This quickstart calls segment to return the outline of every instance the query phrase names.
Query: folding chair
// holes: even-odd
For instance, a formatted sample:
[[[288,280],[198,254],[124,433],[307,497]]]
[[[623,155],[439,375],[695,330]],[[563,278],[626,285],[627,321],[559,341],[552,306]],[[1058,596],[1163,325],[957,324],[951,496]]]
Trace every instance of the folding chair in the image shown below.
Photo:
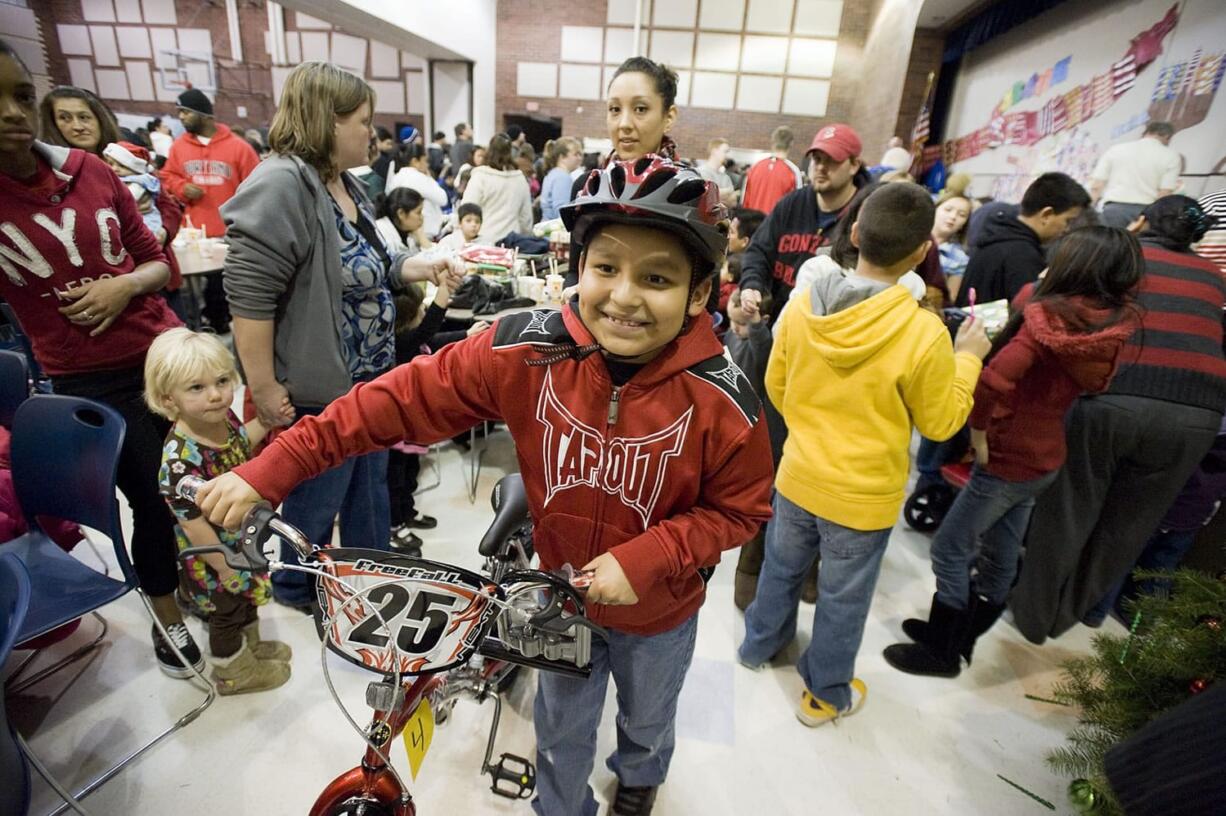
[[[0,314],[8,324],[8,333],[11,337],[9,343],[10,349],[23,355],[27,363],[27,381],[32,383],[34,390],[40,393],[51,393],[50,381],[43,373],[34,356],[31,342],[22,327],[10,305],[6,303],[0,302]]]
[[[13,474],[18,500],[31,528],[29,533],[0,546],[0,554],[14,554],[30,572],[31,598],[25,621],[17,633],[17,642],[26,641],[100,608],[136,589],[149,615],[171,648],[178,652],[139,586],[125,547],[116,495],[116,472],[125,430],[123,418],[109,406],[77,397],[36,394],[19,406],[14,420],[12,452]],[[121,574],[120,580],[100,574],[59,548],[37,525],[38,516],[57,516],[100,531],[111,539]],[[162,732],[85,785],[74,795],[79,799],[91,793],[156,744],[197,718],[214,701],[215,689],[198,671],[196,677],[208,690],[203,700]],[[41,679],[76,658],[72,657],[37,675]],[[70,806],[67,802],[52,814],[63,813]]]
[[[29,361],[25,353],[19,351],[0,349],[0,426],[11,430],[17,409],[30,395],[31,387]],[[33,684],[51,672],[42,672],[21,682],[17,681],[37,655],[36,651],[30,655],[13,674],[9,681],[10,689],[15,693]],[[92,642],[82,647],[63,661],[63,666],[84,657],[101,643],[106,633],[105,621],[95,613],[96,618],[102,624],[100,633]],[[83,533],[82,540],[93,553],[105,574],[109,575],[110,569],[101,553],[89,536]],[[63,637],[71,635],[71,630],[67,630]],[[63,667],[57,664],[52,670]]]
[[[13,554],[0,555],[0,667],[11,654],[17,639],[17,631],[22,627],[30,600],[30,580],[24,565]],[[29,770],[15,732],[8,723],[5,706],[0,703],[0,813],[22,816],[28,812],[30,800],[30,779]]]
[[[19,351],[0,349],[0,426],[11,428],[17,408],[30,394],[29,365],[26,357]]]

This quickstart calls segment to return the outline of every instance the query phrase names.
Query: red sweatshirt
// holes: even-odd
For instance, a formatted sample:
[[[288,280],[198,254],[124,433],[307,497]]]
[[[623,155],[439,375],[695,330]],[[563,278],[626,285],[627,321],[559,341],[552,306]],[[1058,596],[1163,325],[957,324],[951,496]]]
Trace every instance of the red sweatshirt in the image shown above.
[[[238,187],[260,162],[257,154],[244,139],[234,135],[226,125],[217,123],[215,133],[206,146],[192,133],[184,133],[175,140],[160,175],[166,189],[185,204],[185,214],[196,228],[205,228],[208,236],[221,238],[225,233],[225,227],[218,209],[233,196]],[[194,201],[189,200],[184,194],[184,185],[193,183],[204,191],[204,196]]]
[[[1066,457],[1064,417],[1069,407],[1084,392],[1099,393],[1107,388],[1119,363],[1120,351],[1139,324],[1134,314],[1104,329],[1091,328],[1108,320],[1113,313],[1081,299],[1073,300],[1074,312],[1067,317],[1053,312],[1050,302],[1026,303],[1034,287],[1028,284],[1015,301],[1015,305],[1024,303],[1024,322],[1016,335],[998,352],[980,374],[969,422],[973,429],[987,431],[989,455],[988,472],[1010,482],[1030,481],[1061,467]]]
[[[146,227],[133,197],[112,170],[98,157],[80,150],[55,147],[35,142],[40,169],[31,183],[22,183],[0,172],[0,281],[0,294],[12,307],[32,344],[36,360],[50,376],[141,366],[145,353],[155,336],[180,322],[158,293],[135,296],[114,323],[98,337],[89,337],[94,326],[75,325],[57,309],[71,302],[60,294],[87,281],[131,273],[140,263],[167,261],[154,235]]]
[[[588,611],[597,622],[625,632],[648,635],[669,630],[694,614],[702,603],[706,588],[697,568],[718,564],[722,551],[742,545],[769,518],[772,469],[769,442],[759,403],[743,374],[723,357],[707,314],[693,320],[689,330],[623,386],[614,388],[600,354],[538,366],[526,365],[551,353],[553,344],[589,344],[595,341],[572,309],[544,310],[503,317],[493,329],[408,363],[334,401],[319,417],[305,417],[236,473],[275,505],[298,484],[353,455],[388,447],[404,439],[423,444],[446,439],[482,420],[504,419],[514,440],[535,527],[534,542],[543,570],[555,569],[568,562],[577,568],[606,551],[618,559],[640,602],[630,606],[591,605]]]

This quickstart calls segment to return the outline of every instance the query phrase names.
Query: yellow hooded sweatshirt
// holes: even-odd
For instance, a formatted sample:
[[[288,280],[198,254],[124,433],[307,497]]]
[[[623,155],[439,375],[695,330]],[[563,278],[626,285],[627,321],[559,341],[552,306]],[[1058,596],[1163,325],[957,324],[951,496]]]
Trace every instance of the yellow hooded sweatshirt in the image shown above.
[[[833,271],[820,275],[807,295],[794,298],[782,314],[766,374],[766,390],[789,429],[775,485],[781,495],[816,516],[859,531],[892,528],[904,499],[912,424],[925,436],[938,441],[948,439],[962,427],[970,413],[981,362],[974,354],[953,352],[950,336],[938,316],[921,309],[907,289]]]

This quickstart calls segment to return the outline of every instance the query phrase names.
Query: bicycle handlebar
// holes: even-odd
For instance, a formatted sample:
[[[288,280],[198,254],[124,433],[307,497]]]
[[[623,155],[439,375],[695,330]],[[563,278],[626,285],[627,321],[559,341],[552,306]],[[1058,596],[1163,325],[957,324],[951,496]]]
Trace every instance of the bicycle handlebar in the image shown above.
[[[236,546],[227,545],[223,542],[216,546],[192,547],[180,551],[180,556],[220,553],[233,570],[263,571],[268,569],[269,563],[263,552],[263,546],[272,535],[278,536],[291,545],[302,559],[310,558],[316,548],[303,533],[279,517],[267,502],[261,502],[253,507],[245,516],[240,527],[240,536]],[[196,504],[199,489],[207,482],[203,478],[187,475],[176,484],[176,494]]]
[[[504,576],[501,585],[505,588],[516,583],[524,587],[518,594],[523,595],[544,589],[548,593],[543,606],[513,626],[506,619],[506,608],[499,616],[499,633],[506,646],[530,660],[539,660],[542,668],[559,665],[556,655],[578,656],[586,653],[585,647],[574,653],[559,640],[573,633],[577,637],[579,628],[586,629],[597,636],[606,637],[605,630],[586,616],[583,597],[592,581],[593,572],[577,570],[567,563],[560,572],[552,573],[535,570],[516,570]],[[179,552],[180,557],[220,552],[230,567],[237,570],[266,571],[271,566],[262,549],[270,537],[277,535],[292,545],[304,562],[311,561],[317,549],[302,532],[279,517],[267,502],[261,502],[248,511],[241,524],[238,541],[232,544],[185,548]],[[195,503],[200,489],[207,480],[189,475],[176,484],[176,495]],[[568,603],[576,609],[575,613],[563,615]]]

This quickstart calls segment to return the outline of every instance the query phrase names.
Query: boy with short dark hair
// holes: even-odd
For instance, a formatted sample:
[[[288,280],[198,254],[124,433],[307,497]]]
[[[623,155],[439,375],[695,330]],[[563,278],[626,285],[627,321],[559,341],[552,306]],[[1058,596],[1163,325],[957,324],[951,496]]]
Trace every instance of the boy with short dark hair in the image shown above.
[[[607,762],[620,781],[612,812],[647,815],[671,760],[677,702],[695,645],[698,610],[706,596],[702,570],[718,564],[723,550],[741,545],[769,516],[770,452],[760,404],[741,370],[725,359],[705,308],[715,270],[726,248],[726,215],[714,184],[702,184],[696,172],[659,158],[647,165],[625,162],[591,175],[576,200],[560,209],[579,265],[578,297],[560,311],[544,309],[504,317],[490,330],[403,365],[333,402],[320,416],[303,418],[253,461],[201,489],[200,504],[212,520],[234,527],[261,496],[275,503],[297,483],[357,452],[389,446],[407,438],[423,443],[447,438],[483,420],[504,420],[515,442],[534,526],[534,542],[542,570],[569,564],[595,572],[587,598],[591,619],[608,629],[608,639],[592,643],[591,676],[587,681],[541,672],[534,714],[538,746],[536,812],[550,816],[595,816],[597,805],[589,785],[608,677],[618,684],[617,749]]]
[[[746,637],[737,654],[741,664],[756,670],[789,644],[796,631],[797,605],[803,577],[816,557],[822,558],[812,640],[797,665],[806,685],[796,716],[812,727],[857,712],[868,690],[852,672],[889,534],[901,508],[908,471],[908,449],[913,425],[929,438],[947,439],[966,422],[981,364],[991,346],[979,320],[966,320],[952,349],[947,331],[939,317],[924,310],[897,280],[923,259],[928,251],[935,210],[929,195],[915,184],[887,184],[869,196],[851,230],[851,240],[860,252],[854,274],[827,270],[783,312],[767,369],[766,390],[790,430],[777,474],[774,514],[766,533],[766,554],[755,599],[745,614]]]
[[[1035,282],[1047,264],[1042,245],[1062,236],[1090,202],[1089,193],[1075,180],[1063,173],[1051,172],[1042,174],[1031,183],[1025,192],[1018,213],[1008,210],[990,214],[984,224],[977,229],[973,250],[955,302],[960,306],[969,306],[971,290],[975,291],[977,302],[984,303],[1002,299],[1010,302],[1026,284]]]
[[[729,254],[741,253],[747,248],[754,234],[766,218],[766,214],[758,210],[745,208],[736,208],[732,213],[731,229],[729,236]]]
[[[475,241],[480,231],[483,221],[483,213],[481,208],[477,203],[468,202],[460,205],[457,211],[457,227],[450,233],[438,242],[438,246],[447,249],[460,249],[467,244]]]

